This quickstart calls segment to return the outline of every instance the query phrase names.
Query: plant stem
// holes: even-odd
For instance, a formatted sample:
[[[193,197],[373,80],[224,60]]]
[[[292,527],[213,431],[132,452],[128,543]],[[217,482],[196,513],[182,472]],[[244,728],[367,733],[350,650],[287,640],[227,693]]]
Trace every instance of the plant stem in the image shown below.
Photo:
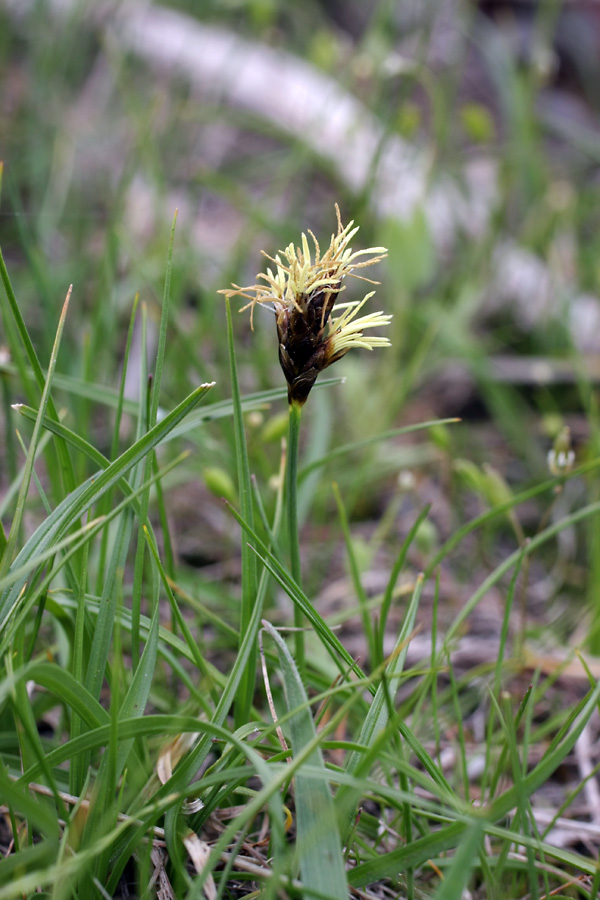
[[[298,402],[292,401],[289,406],[289,421],[286,474],[286,496],[288,519],[288,528],[291,570],[291,575],[296,584],[301,588],[301,568],[298,523],[297,498],[297,483],[299,436],[302,407]],[[304,643],[304,634],[302,630],[296,630],[295,635],[295,650],[296,662],[299,672],[303,673],[305,656]],[[294,625],[296,629],[302,629],[303,625],[303,617],[300,608],[294,607]]]

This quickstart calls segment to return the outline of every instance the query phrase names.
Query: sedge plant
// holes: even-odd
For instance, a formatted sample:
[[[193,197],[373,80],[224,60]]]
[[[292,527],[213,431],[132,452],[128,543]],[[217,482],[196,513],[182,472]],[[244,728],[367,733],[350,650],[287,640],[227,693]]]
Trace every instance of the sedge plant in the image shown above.
[[[319,374],[354,348],[371,349],[390,346],[388,337],[364,333],[372,329],[388,325],[392,317],[380,311],[361,316],[357,315],[376,292],[370,291],[359,301],[338,302],[346,287],[345,279],[349,276],[374,284],[378,283],[360,274],[362,270],[383,260],[388,253],[385,247],[374,247],[353,251],[351,242],[360,228],[352,221],[343,226],[339,208],[336,203],[337,233],[333,234],[324,254],[313,232],[308,230],[313,246],[312,250],[306,234],[302,234],[300,247],[291,243],[274,257],[263,251],[263,255],[274,265],[257,275],[257,283],[246,287],[235,286],[222,292],[228,297],[241,296],[249,301],[240,311],[250,309],[251,327],[256,304],[266,306],[274,311],[279,350],[279,361],[287,382],[288,398],[288,432],[286,478],[287,515],[291,575],[297,585],[302,586],[297,500],[299,439],[302,410]],[[302,612],[295,606],[294,620],[296,661],[301,672],[305,656]]]

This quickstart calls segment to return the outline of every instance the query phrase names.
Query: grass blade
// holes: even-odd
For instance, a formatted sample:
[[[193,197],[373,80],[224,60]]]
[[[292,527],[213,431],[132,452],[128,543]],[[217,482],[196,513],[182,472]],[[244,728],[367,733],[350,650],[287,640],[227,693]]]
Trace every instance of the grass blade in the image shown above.
[[[362,625],[368,649],[368,658],[372,668],[375,664],[377,653],[374,631],[368,608],[368,599],[361,580],[361,575],[353,544],[348,517],[338,485],[334,481],[332,485],[346,547],[346,551],[351,577],[361,614]]]
[[[326,897],[332,900],[348,900],[348,891],[345,868],[333,801],[327,781],[305,774],[301,767],[295,774],[295,800],[297,820],[297,848],[305,898]],[[287,708],[291,711],[303,706],[288,721],[295,755],[315,738],[316,732],[310,710],[306,707],[307,697],[296,666],[288,649],[278,632],[266,621],[262,625],[276,643],[281,668]],[[305,763],[326,771],[321,751],[317,747]]]
[[[22,316],[19,304],[16,297],[8,274],[3,256],[0,249],[0,278],[3,282],[5,293],[12,318],[31,368],[32,376],[36,383],[38,388],[43,395],[45,385],[48,379],[48,375],[44,373]],[[64,482],[65,491],[73,490],[75,484],[75,478],[69,455],[65,447],[58,442],[56,448],[59,466]],[[47,405],[50,416],[58,421],[58,415],[52,397],[48,396]],[[25,388],[29,383],[29,374],[21,363],[18,368],[20,377]],[[17,359],[21,361],[22,350],[13,343],[13,349],[16,353]],[[69,287],[68,297],[72,289]]]
[[[242,517],[252,530],[254,527],[253,496],[243,419],[242,406],[236,363],[230,302],[226,297],[227,328],[232,396],[235,442],[237,463],[238,483]],[[244,635],[250,623],[256,599],[257,585],[257,560],[247,544],[246,535],[243,530],[241,554],[242,570],[242,595],[240,617],[240,634]],[[236,701],[235,710],[235,722],[237,728],[248,720],[254,692],[257,654],[255,646],[249,656],[247,668],[244,672],[239,687],[239,697]]]
[[[454,857],[451,867],[435,895],[435,900],[454,900],[463,896],[472,871],[474,861],[477,857],[483,834],[483,823],[476,822],[468,828]]]
[[[51,383],[56,364],[72,288],[69,288],[60,317],[54,344],[50,359],[47,376],[43,389],[38,413],[31,440],[15,511],[5,549],[0,562],[0,579],[7,573],[14,556],[18,538],[20,533],[25,504],[33,472],[33,468],[37,446],[40,438],[43,418],[49,403]]]

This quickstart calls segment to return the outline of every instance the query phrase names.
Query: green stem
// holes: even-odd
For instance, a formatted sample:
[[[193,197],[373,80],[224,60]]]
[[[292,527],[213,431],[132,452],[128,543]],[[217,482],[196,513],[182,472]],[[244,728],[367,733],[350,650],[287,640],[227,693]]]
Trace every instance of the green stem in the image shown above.
[[[299,436],[302,406],[299,402],[292,401],[289,406],[289,421],[286,474],[286,490],[288,521],[288,528],[291,568],[291,575],[296,584],[301,588],[301,569],[297,501],[297,483]],[[299,672],[303,673],[305,656],[304,641],[304,634],[302,630],[296,630],[295,635],[295,650],[296,662]],[[295,605],[294,610],[294,625],[296,629],[302,629],[303,625],[303,618],[301,610]]]

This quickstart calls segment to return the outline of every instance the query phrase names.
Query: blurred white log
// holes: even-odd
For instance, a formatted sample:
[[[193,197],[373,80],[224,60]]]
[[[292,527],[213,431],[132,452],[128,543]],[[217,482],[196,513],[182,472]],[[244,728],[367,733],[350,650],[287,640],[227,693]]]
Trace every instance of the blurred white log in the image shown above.
[[[445,258],[461,233],[474,241],[486,237],[499,196],[494,162],[482,159],[465,164],[460,180],[437,172],[428,153],[387,132],[382,122],[361,102],[335,80],[285,50],[273,48],[150,2],[82,2],[78,0],[46,0],[46,5],[59,23],[77,14],[123,51],[135,54],[154,70],[185,78],[202,95],[213,102],[246,110],[270,123],[286,135],[302,141],[334,167],[348,187],[357,193],[367,188],[374,211],[380,218],[408,219],[418,206],[425,211],[433,241]],[[600,304],[596,297],[580,294],[576,285],[559,281],[544,261],[508,238],[498,243],[493,258],[489,293],[495,303],[510,307],[521,328],[531,328],[542,319],[565,311],[575,347],[590,354],[600,351]],[[17,17],[26,17],[35,7],[35,0],[0,0],[0,5]]]

